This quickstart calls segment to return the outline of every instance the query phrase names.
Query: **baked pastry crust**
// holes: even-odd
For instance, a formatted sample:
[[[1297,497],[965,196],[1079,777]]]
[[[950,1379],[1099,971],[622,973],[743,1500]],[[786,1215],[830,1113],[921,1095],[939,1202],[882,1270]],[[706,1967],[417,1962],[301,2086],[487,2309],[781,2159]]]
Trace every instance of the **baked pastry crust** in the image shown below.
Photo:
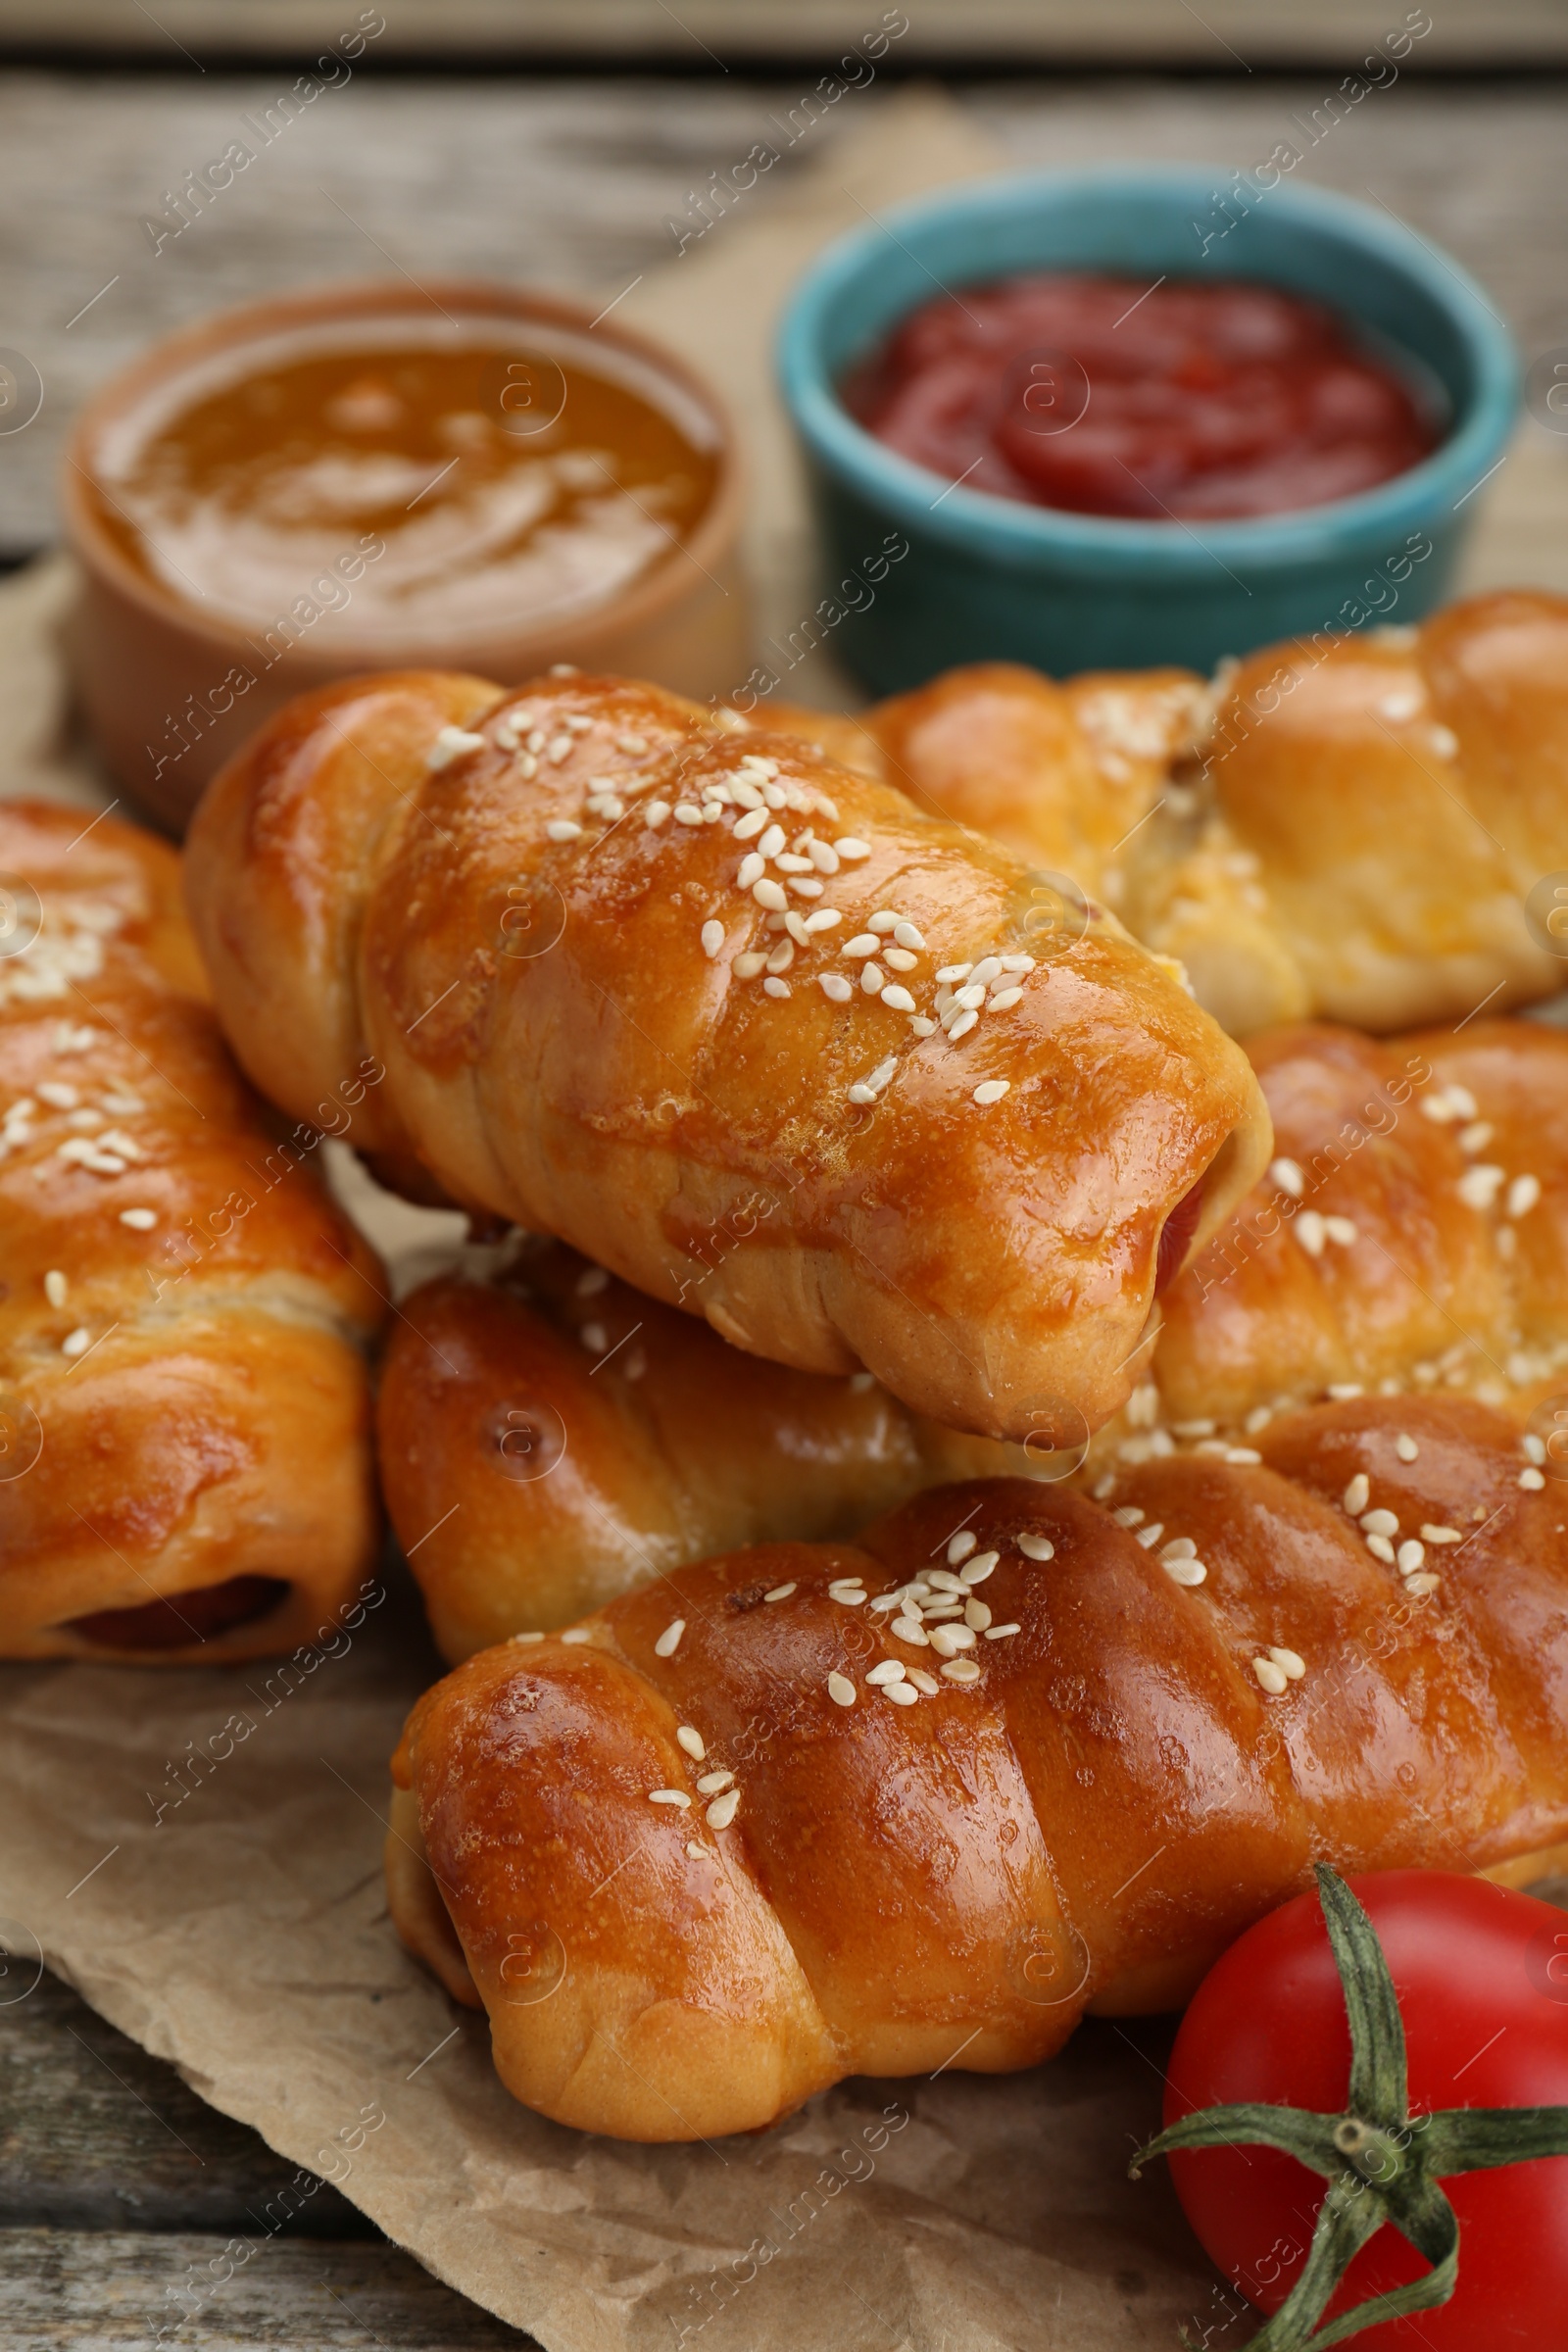
[[[215,1663],[286,1649],[325,1632],[372,1567],[376,1536],[366,1352],[382,1320],[379,1268],[314,1174],[318,1125],[287,1138],[269,1125],[225,1055],[180,904],[178,861],[167,845],[115,819],[26,801],[0,803],[0,866],[23,945],[0,963],[0,1656]],[[374,1078],[347,1069],[318,1122],[347,1127]]]
[[[393,1915],[405,1938],[469,1998],[440,1904],[490,2022],[497,2068],[513,2094],[563,2123],[634,2139],[682,2139],[764,2127],[842,2076],[1022,2068],[1056,2051],[1087,2009],[1113,2016],[1177,2005],[1240,1930],[1301,1886],[1319,1858],[1346,1872],[1408,1866],[1507,1872],[1568,1839],[1568,1550],[1561,1487],[1530,1466],[1513,1426],[1473,1401],[1411,1397],[1319,1405],[1261,1434],[1256,1463],[1156,1459],[1122,1472],[1104,1507],[1064,1488],[1001,1479],[928,1491],[848,1545],[771,1544],[674,1572],[569,1629],[478,1653],[418,1701],[395,1760]],[[976,1570],[989,1626],[874,1605],[946,1558]],[[925,1675],[905,1705],[867,1677]]]
[[[564,1238],[654,1298],[698,1312],[737,1347],[808,1372],[871,1371],[916,1413],[983,1435],[1023,1438],[1056,1407],[1094,1428],[1118,1407],[1162,1277],[1250,1185],[1268,1153],[1260,1095],[1244,1057],[1160,966],[1099,908],[1034,957],[1032,876],[1013,857],[781,736],[736,738],[697,707],[633,681],[555,674],[506,697],[474,680],[423,674],[350,682],[288,707],[218,779],[195,819],[187,860],[192,912],[234,1051],[271,1099],[296,1112],[345,1061],[367,1050],[387,1067],[361,1138],[382,1167],[476,1210]],[[954,959],[984,974],[971,1007],[939,975]]]

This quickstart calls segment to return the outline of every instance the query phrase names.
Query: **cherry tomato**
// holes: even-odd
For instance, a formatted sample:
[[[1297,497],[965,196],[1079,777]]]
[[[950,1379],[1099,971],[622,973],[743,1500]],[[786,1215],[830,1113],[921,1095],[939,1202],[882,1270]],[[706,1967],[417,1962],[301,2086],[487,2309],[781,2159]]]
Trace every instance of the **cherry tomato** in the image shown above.
[[[1384,1872],[1348,1882],[1376,1928],[1395,1982],[1406,2032],[1410,2117],[1446,2108],[1568,2105],[1568,1911],[1481,1880],[1444,1873]],[[1344,1998],[1316,1893],[1299,1896],[1250,1929],[1212,1969],[1184,2016],[1169,2064],[1165,2124],[1221,2102],[1259,2101],[1335,2114],[1346,2106],[1351,2047]],[[1355,2352],[1553,2352],[1568,2345],[1568,2156],[1457,2176],[1442,2183],[1461,2224],[1457,2287],[1446,2305],[1351,2336]],[[1291,2156],[1257,2145],[1176,2152],[1169,2162],[1188,2219],[1212,2259],[1252,2303],[1272,2315],[1295,2285],[1327,2183]],[[1357,2255],[1328,2309],[1328,2317],[1422,2275],[1428,2265],[1396,2230],[1386,2225]]]

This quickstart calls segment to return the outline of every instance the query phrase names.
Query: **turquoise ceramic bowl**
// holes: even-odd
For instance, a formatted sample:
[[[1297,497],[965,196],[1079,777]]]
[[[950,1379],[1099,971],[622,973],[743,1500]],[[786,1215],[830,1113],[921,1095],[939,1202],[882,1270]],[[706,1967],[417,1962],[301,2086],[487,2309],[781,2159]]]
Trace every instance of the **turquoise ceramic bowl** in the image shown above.
[[[1200,669],[1282,637],[1421,615],[1447,595],[1480,482],[1504,455],[1519,408],[1518,365],[1511,336],[1461,267],[1380,210],[1289,181],[1261,192],[1226,234],[1209,171],[1153,167],[1010,176],[960,187],[896,210],[828,247],[794,292],[782,325],[779,355],[784,394],[808,458],[826,560],[823,603],[782,650],[781,683],[803,645],[828,631],[836,653],[877,690],[906,689],[957,662],[1016,659],[1054,673],[1175,662]],[[1359,322],[1374,341],[1402,351],[1443,387],[1450,429],[1429,460],[1374,490],[1294,514],[1196,525],[1066,514],[956,487],[878,443],[843,408],[835,390],[848,367],[933,293],[1037,269],[1080,269],[1141,278],[1249,277],[1328,302]]]

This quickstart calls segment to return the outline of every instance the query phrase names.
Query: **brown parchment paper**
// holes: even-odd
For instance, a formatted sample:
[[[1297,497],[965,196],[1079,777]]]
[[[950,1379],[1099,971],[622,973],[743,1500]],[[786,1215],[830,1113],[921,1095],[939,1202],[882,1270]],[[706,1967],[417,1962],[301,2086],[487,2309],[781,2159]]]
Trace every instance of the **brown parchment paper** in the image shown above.
[[[1025,2076],[847,2083],[769,2132],[721,2144],[642,2148],[569,2132],[516,2107],[492,2075],[484,2019],[460,2009],[402,1952],[387,1924],[380,1860],[389,1755],[409,1703],[438,1671],[406,1571],[394,1563],[372,1585],[358,1622],[331,1628],[291,1665],[214,1673],[0,1667],[0,1939],[19,1959],[5,1981],[14,1995],[34,1956],[67,1977],[95,2007],[300,2167],[327,2176],[433,2272],[557,2352],[1164,2352],[1181,2323],[1221,2335],[1233,2311],[1183,2224],[1161,2172],[1129,2184],[1126,2156],[1157,2125],[1162,2030],[1091,2024],[1054,2064]],[[998,161],[960,112],[918,90],[868,108],[791,187],[773,191],[621,295],[620,311],[688,350],[728,391],[753,452],[751,549],[764,638],[785,646],[814,593],[797,465],[771,387],[771,330],[785,287],[822,240],[893,199]],[[0,792],[43,791],[92,808],[110,797],[71,727],[53,632],[71,570],[60,558],[0,588]],[[339,1185],[405,1288],[459,1250],[462,1221],[393,1203],[340,1157]],[[790,670],[782,692],[823,705],[853,698],[826,649]],[[220,2287],[181,2332],[187,2341],[222,2328]]]

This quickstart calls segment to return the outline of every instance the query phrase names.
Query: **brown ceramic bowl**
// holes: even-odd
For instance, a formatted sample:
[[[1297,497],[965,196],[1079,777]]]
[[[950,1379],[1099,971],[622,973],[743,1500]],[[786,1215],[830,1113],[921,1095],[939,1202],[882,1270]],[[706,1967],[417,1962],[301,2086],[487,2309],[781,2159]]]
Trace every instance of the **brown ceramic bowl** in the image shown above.
[[[439,281],[426,289],[382,281],[314,288],[226,311],[153,347],[108,383],[79,415],[66,450],[63,494],[68,535],[83,570],[81,590],[66,631],[74,685],[107,762],[123,789],[172,831],[180,832],[205,785],[235,748],[277,707],[303,691],[355,672],[414,665],[463,669],[515,685],[560,662],[645,677],[699,699],[728,696],[745,677],[751,660],[747,597],[738,558],[742,480],[733,428],[717,396],[673,354],[570,301],[482,282]],[[431,302],[462,318],[594,334],[591,348],[669,386],[671,400],[705,420],[715,474],[707,505],[672,551],[603,600],[556,618],[423,625],[414,637],[349,606],[262,662],[255,642],[269,624],[261,613],[246,622],[217,614],[133,562],[102,517],[104,440],[144,402],[252,344],[348,319],[429,320]]]

